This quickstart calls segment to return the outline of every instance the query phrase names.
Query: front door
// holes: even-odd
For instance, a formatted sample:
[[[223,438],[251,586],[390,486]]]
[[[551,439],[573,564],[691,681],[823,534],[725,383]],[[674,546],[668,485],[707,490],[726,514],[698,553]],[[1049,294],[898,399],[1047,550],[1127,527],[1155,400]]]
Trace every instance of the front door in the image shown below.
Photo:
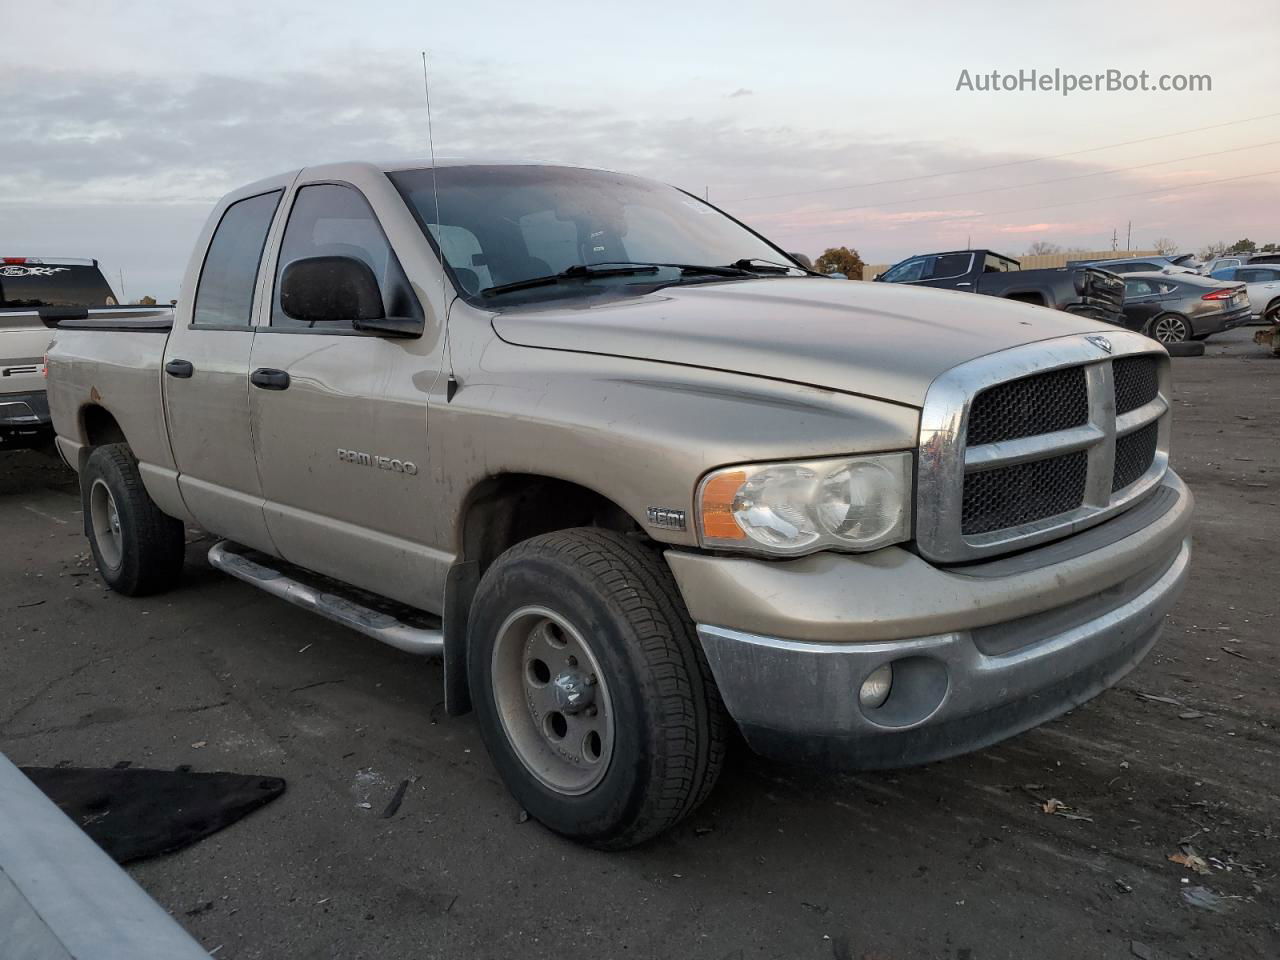
[[[166,415],[182,498],[197,522],[218,534],[259,549],[272,550],[262,507],[263,497],[252,446],[248,392],[249,361],[254,334],[253,317],[262,253],[283,189],[279,189],[232,201],[219,219],[202,264],[190,312],[179,312],[166,348],[163,379]]]
[[[421,308],[365,197],[348,184],[316,183],[299,187],[286,224],[275,269],[269,322],[260,325],[252,347],[250,401],[267,526],[281,556],[300,565],[407,603],[431,605],[421,592],[437,575],[443,557],[425,547],[430,506],[425,497],[427,470],[427,394],[440,365],[423,340],[382,338],[354,330],[349,320],[325,326],[293,320],[280,307],[279,278],[294,260],[319,256],[346,256],[363,260],[379,279],[386,316],[421,316]]]

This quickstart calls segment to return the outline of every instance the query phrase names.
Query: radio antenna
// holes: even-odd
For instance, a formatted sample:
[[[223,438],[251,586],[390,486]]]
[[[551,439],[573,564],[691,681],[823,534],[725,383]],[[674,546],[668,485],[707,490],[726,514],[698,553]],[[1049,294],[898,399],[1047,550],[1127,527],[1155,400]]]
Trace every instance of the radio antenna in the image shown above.
[[[444,350],[449,371],[446,389],[446,401],[451,401],[457,389],[457,382],[453,374],[449,334],[449,306],[446,280],[443,224],[441,220],[437,176],[437,169],[434,142],[427,54],[425,50],[421,52],[425,98],[428,124],[428,140],[431,168],[432,188],[436,227],[436,244],[439,257],[441,273],[441,300],[444,313]]]

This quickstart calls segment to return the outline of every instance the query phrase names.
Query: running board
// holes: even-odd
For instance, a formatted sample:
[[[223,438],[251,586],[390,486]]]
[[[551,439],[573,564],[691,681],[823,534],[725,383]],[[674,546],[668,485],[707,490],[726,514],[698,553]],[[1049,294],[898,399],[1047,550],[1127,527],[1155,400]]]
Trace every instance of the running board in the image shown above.
[[[229,541],[220,541],[209,550],[208,560],[213,567],[282,599],[403,651],[417,655],[439,656],[444,652],[444,630],[419,627],[404,623],[392,615],[303,582],[236,552]]]

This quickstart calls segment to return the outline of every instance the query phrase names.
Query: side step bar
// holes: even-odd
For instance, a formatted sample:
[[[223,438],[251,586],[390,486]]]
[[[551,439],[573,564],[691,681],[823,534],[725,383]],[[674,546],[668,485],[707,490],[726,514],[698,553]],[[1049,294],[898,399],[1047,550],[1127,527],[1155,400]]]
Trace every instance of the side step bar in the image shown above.
[[[213,567],[300,607],[311,611],[405,652],[436,657],[443,653],[444,641],[443,630],[411,626],[391,615],[294,579],[282,572],[240,555],[228,541],[219,541],[210,550],[207,558]]]

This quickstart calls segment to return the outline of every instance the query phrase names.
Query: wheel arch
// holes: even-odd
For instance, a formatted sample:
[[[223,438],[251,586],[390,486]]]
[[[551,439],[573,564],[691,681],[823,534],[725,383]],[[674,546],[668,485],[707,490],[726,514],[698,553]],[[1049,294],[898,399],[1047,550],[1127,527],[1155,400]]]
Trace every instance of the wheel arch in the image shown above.
[[[1003,293],[1003,298],[1039,306],[1049,306],[1049,299],[1045,291],[1038,288],[1019,288]]]
[[[79,453],[79,470],[82,471],[94,447],[115,443],[129,444],[122,427],[116,417],[101,404],[91,403],[81,407],[77,419],[81,442]]]
[[[644,535],[640,525],[614,500],[583,484],[543,474],[512,472],[492,475],[476,483],[468,493],[459,517],[455,541],[459,546],[458,558],[448,574],[444,602],[444,631],[445,701],[447,713],[458,716],[472,709],[466,676],[467,635],[471,604],[482,575],[503,552],[521,542],[540,535],[574,527],[597,527],[627,534]]]

